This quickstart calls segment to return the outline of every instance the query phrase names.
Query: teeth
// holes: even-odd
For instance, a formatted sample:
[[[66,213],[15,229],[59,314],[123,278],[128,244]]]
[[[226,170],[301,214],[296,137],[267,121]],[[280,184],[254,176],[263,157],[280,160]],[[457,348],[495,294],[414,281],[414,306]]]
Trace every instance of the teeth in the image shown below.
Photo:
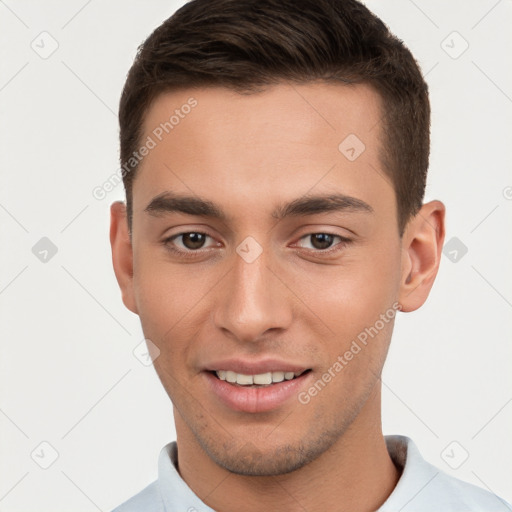
[[[235,372],[231,371],[226,371],[226,381],[232,383],[236,383],[237,379],[237,375]]]
[[[254,383],[254,384],[263,385],[267,385],[272,383],[272,373],[270,372],[266,372],[268,373],[255,375],[253,379]]]
[[[283,381],[285,377],[285,373],[281,371],[275,371],[277,372],[272,372],[272,381],[275,382],[279,382]]]
[[[246,386],[255,385],[268,385],[286,380],[290,380],[301,375],[301,372],[297,373],[291,372],[276,371],[253,375],[239,374],[233,371],[219,370],[215,372],[220,380],[226,381],[230,383]]]
[[[253,376],[251,375],[237,374],[236,380],[237,384],[242,385],[252,385],[253,383]]]

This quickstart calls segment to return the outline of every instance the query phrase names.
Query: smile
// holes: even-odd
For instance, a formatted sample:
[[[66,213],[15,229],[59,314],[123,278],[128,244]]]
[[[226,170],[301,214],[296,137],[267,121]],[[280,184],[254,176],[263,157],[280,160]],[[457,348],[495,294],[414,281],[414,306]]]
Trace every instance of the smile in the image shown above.
[[[219,379],[235,385],[244,386],[260,387],[261,386],[269,386],[273,384],[291,380],[300,376],[303,372],[275,371],[251,375],[243,374],[228,370],[218,370],[214,372]]]
[[[293,372],[291,368],[273,369],[280,366],[275,365],[271,368],[258,368],[250,372],[250,368],[239,365],[238,372],[231,370],[209,370],[202,372],[206,379],[207,387],[215,402],[231,411],[249,413],[261,413],[280,410],[286,407],[297,405],[296,399],[299,393],[305,389],[313,375],[311,369],[302,369],[296,368]]]

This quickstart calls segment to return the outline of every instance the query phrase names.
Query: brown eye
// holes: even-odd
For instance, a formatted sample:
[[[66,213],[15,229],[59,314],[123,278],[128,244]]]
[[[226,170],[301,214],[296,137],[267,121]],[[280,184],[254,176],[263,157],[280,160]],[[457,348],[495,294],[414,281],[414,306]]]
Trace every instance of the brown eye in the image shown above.
[[[207,235],[202,233],[192,232],[190,233],[185,233],[181,235],[183,245],[188,249],[198,249],[202,248],[205,242]]]
[[[334,239],[334,235],[329,234],[325,233],[317,233],[310,235],[311,239],[311,243],[314,248],[321,250],[328,249],[332,244]]]
[[[200,249],[211,247],[214,240],[213,238],[205,233],[199,232],[183,232],[167,238],[162,242],[167,248],[184,254],[189,253],[199,252]],[[206,245],[208,239],[210,239],[210,246]]]
[[[304,236],[301,240],[309,241],[309,244],[301,245],[302,247],[310,249],[323,250],[329,249],[333,243],[335,238],[341,238],[340,236],[327,233],[314,233]],[[310,245],[310,247],[307,246]]]
[[[298,242],[299,247],[305,249],[311,253],[322,255],[330,254],[344,249],[351,241],[350,239],[339,235],[319,232],[320,233],[311,233],[304,236]]]

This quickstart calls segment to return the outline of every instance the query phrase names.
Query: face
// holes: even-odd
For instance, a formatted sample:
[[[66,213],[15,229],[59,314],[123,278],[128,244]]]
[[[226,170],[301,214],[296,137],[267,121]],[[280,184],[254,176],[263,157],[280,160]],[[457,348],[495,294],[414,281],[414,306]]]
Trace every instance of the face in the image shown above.
[[[125,304],[140,316],[144,334],[160,351],[153,364],[174,406],[177,436],[197,444],[217,464],[238,474],[269,475],[289,472],[311,462],[335,444],[359,421],[364,430],[362,410],[377,412],[376,389],[389,344],[404,270],[394,191],[381,167],[379,122],[381,111],[379,96],[370,87],[317,84],[295,86],[280,84],[257,94],[241,95],[223,88],[196,89],[163,94],[154,102],[145,119],[143,141],[151,139],[156,143],[140,163],[133,189],[132,253],[125,255],[133,269],[122,288]],[[179,118],[166,133],[162,126],[177,109]]]

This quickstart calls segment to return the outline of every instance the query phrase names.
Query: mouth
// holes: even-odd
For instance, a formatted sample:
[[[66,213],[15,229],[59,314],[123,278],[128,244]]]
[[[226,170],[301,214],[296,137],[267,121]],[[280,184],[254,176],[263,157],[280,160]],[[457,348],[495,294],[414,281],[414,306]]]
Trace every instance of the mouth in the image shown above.
[[[211,393],[212,398],[220,405],[232,411],[250,413],[261,413],[280,410],[284,407],[292,406],[296,403],[298,395],[310,382],[313,374],[311,369],[306,369],[294,367],[282,368],[274,363],[262,365],[257,368],[251,368],[242,364],[229,366],[238,366],[237,371],[222,369],[222,363],[219,369],[207,369],[203,374],[206,378],[207,388]]]
[[[293,372],[281,370],[255,374],[245,374],[239,373],[229,370],[215,370],[209,372],[220,380],[236,386],[252,388],[262,388],[267,387],[286,381],[294,380],[311,371],[311,369],[307,369],[299,372]]]

